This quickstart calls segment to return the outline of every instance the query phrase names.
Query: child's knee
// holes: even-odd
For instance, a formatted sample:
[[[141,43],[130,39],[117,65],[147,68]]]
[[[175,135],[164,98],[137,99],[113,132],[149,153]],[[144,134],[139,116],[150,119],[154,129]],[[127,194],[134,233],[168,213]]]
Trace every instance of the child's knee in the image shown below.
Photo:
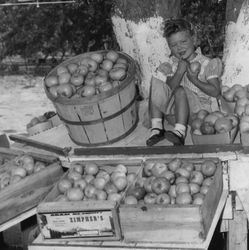
[[[183,87],[179,86],[181,87],[178,87],[175,91],[175,98],[178,98],[176,99],[181,98],[182,98],[186,97],[186,93]]]

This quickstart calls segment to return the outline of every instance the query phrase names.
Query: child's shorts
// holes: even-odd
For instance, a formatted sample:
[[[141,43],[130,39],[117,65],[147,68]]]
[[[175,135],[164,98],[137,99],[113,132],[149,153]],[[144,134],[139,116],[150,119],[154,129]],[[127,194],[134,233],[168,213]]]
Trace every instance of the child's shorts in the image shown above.
[[[159,80],[154,78],[154,81],[152,81],[151,92],[151,102],[157,107],[158,107],[161,112],[167,115],[170,114],[174,114],[174,96],[172,96],[172,91],[169,86],[165,83]],[[211,99],[210,101],[205,98],[198,97],[197,94],[191,91],[187,88],[183,88],[185,89],[188,100],[190,110],[190,114],[198,112],[199,110],[204,109],[210,112],[215,110],[213,110]],[[214,109],[217,110],[217,108]]]

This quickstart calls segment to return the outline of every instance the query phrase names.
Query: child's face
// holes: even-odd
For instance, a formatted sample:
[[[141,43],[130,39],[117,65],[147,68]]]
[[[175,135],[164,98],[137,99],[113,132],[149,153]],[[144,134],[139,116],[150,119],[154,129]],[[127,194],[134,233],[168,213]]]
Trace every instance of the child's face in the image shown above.
[[[195,51],[194,40],[189,31],[181,31],[174,34],[167,38],[168,44],[171,51],[174,56],[180,59],[184,59],[189,61],[189,60],[193,59],[195,55],[194,54]]]

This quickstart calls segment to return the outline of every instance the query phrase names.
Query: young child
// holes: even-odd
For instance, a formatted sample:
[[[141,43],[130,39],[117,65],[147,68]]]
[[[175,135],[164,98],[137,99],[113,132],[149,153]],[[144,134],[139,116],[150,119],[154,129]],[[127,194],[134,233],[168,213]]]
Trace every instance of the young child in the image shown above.
[[[197,112],[201,109],[205,109],[210,112],[218,109],[217,97],[219,97],[221,90],[219,77],[222,75],[222,61],[218,58],[211,59],[201,54],[200,48],[195,49],[195,37],[193,29],[190,23],[182,19],[171,20],[166,23],[164,32],[172,55],[172,65],[168,63],[164,63],[160,65],[154,75],[152,75],[149,111],[151,120],[151,134],[146,143],[149,147],[166,138],[169,141],[175,145],[184,145],[186,135],[187,125],[192,114]],[[164,115],[172,114],[173,112],[175,116],[175,128],[171,131],[165,131],[163,123]],[[193,61],[201,67],[191,71]]]

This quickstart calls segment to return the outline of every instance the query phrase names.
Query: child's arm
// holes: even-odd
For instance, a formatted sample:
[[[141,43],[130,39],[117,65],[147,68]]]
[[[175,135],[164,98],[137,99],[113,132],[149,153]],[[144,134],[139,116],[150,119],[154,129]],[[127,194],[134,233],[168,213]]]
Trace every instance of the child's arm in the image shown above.
[[[192,83],[202,91],[206,94],[213,97],[218,97],[221,93],[220,82],[217,76],[208,80],[207,81],[209,84],[198,79],[198,72],[193,73],[188,66],[187,71],[187,76]]]
[[[174,75],[170,77],[167,77],[167,81],[166,82],[169,87],[173,90],[180,85],[182,78],[186,71],[188,63],[184,60],[180,60],[178,64],[177,70],[176,71]]]

